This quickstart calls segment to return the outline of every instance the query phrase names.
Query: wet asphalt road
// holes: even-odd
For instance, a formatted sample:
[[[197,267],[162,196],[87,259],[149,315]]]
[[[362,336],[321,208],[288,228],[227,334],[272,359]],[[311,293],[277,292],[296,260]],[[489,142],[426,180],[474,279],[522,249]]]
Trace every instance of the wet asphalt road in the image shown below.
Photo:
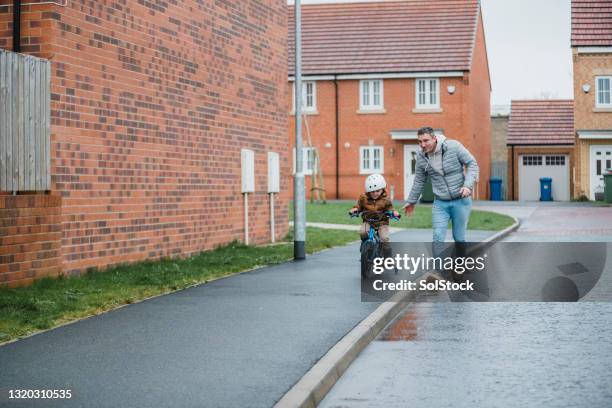
[[[336,407],[583,407],[612,407],[612,389],[609,378],[612,367],[612,245],[608,244],[605,271],[594,289],[577,303],[497,303],[451,303],[445,291],[433,294],[410,306],[373,342],[358,357],[320,405],[327,408]],[[480,208],[506,212],[522,220],[522,227],[506,240],[513,242],[612,242],[612,207],[525,205],[497,205]]]
[[[216,281],[119,309],[0,347],[0,407],[270,407],[349,331],[375,309],[378,303],[361,303],[358,246],[353,244],[309,256],[307,260],[268,267]],[[8,400],[9,389],[71,389],[72,400]],[[431,230],[399,232],[396,239],[427,240],[431,238]],[[492,233],[471,231],[467,234],[473,240],[482,240]]]

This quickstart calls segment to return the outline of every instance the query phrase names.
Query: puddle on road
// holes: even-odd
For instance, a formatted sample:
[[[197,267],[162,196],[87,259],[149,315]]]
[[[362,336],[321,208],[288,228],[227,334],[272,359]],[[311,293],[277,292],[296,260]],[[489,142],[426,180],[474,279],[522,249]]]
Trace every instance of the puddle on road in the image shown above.
[[[383,329],[376,339],[378,341],[407,341],[424,340],[419,337],[419,323],[423,309],[417,308],[415,303],[406,307],[402,312]],[[442,291],[439,292],[433,291],[431,292],[424,292],[419,295],[418,303],[428,303],[449,302],[448,296]]]
[[[412,341],[417,338],[418,330],[417,324],[418,322],[418,318],[415,309],[410,306],[410,309],[401,313],[400,316],[393,321],[382,331],[377,340],[384,341]]]

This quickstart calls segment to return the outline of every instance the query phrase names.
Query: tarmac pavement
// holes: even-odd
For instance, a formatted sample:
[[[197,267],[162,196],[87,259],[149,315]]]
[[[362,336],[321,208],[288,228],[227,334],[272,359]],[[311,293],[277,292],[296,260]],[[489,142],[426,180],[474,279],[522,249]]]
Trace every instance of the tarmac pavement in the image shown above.
[[[357,243],[308,256],[307,260],[265,267],[145,301],[20,340],[0,347],[0,407],[270,407],[348,332],[380,305],[361,302],[358,247]],[[71,390],[71,400],[8,400],[8,390],[42,389]],[[430,241],[431,230],[408,230],[391,235],[393,240]],[[468,239],[476,241],[493,235],[486,231],[468,231]]]

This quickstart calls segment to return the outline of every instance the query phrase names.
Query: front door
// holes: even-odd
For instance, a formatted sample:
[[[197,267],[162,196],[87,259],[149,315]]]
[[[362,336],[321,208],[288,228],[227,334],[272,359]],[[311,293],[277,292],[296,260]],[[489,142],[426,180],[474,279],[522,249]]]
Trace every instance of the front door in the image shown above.
[[[416,171],[416,166],[417,152],[419,148],[417,145],[405,144],[404,147],[404,200],[407,200],[408,196],[413,185]]]
[[[592,145],[590,148],[590,197],[593,201],[596,192],[603,192],[604,185],[603,176],[605,174],[605,170],[612,168],[612,145]]]

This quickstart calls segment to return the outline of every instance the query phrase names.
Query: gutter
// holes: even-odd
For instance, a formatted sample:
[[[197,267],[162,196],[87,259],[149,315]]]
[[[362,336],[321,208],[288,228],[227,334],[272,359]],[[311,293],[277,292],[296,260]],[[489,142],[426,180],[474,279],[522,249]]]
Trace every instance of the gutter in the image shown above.
[[[20,25],[21,19],[21,0],[14,0],[13,3],[13,52],[19,53],[21,50],[21,40],[20,42],[21,33],[20,35],[21,29]]]
[[[335,156],[336,154],[335,161],[335,171],[336,175],[335,179],[336,187],[336,199],[340,199],[339,188],[339,115],[338,92],[338,87],[337,76],[338,75],[334,74],[335,99]]]

